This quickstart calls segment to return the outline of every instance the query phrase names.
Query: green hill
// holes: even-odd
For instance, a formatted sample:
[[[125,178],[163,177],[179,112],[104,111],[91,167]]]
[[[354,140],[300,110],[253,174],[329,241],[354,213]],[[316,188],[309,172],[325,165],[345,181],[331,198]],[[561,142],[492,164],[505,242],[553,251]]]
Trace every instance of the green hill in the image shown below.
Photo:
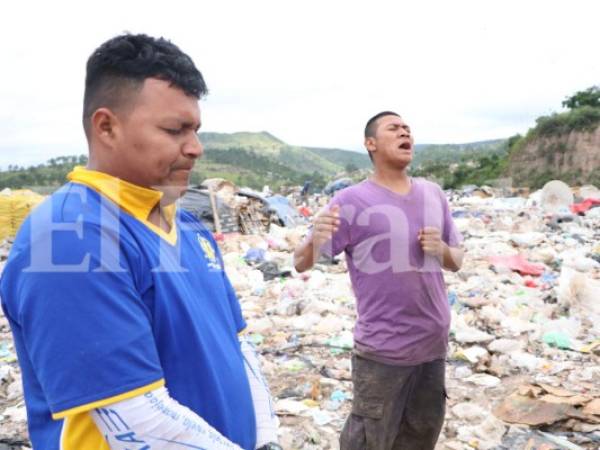
[[[367,154],[339,149],[291,146],[267,132],[251,132],[221,133],[208,132],[199,134],[204,146],[204,155],[196,164],[190,182],[197,184],[208,178],[225,178],[240,186],[246,186],[259,189],[266,184],[276,191],[283,186],[300,185],[310,180],[315,188],[321,188],[333,178],[352,172],[359,178],[364,176],[364,171],[372,169],[372,164]],[[496,152],[504,140],[452,145],[416,145],[414,172],[419,175],[435,176],[443,180],[446,186],[453,186],[458,180],[448,176],[448,165]],[[13,166],[6,171],[0,171],[0,189],[7,187],[13,188],[32,187],[39,191],[48,192],[64,183],[66,174],[77,164],[86,165],[87,157],[82,155],[54,158],[46,163],[26,168]]]
[[[267,132],[253,133],[247,132],[231,133],[201,133],[200,137],[205,147],[205,159],[210,160],[217,158],[223,163],[228,163],[235,167],[239,167],[244,160],[235,158],[240,156],[240,153],[231,153],[231,150],[242,151],[248,153],[252,153],[257,157],[270,159],[295,171],[309,174],[316,173],[326,176],[332,176],[339,172],[344,171],[344,164],[337,162],[335,158],[329,159],[310,151],[303,147],[295,146],[290,146]],[[221,152],[226,151],[230,153],[230,157],[216,156],[216,152]]]
[[[491,140],[459,144],[424,144],[416,146],[415,153],[412,164],[413,168],[418,169],[433,164],[446,164],[457,163],[471,159],[477,159],[495,154],[504,156],[507,152],[507,139],[497,139]]]
[[[270,152],[275,153],[277,149],[287,144],[267,132],[263,131],[258,133],[248,132],[225,133],[207,132],[200,132],[200,138],[206,149],[219,150],[233,148],[239,148],[249,150],[254,150],[266,153]]]
[[[524,137],[517,135],[510,138],[460,144],[416,145],[411,174],[434,178],[446,188],[454,188],[469,184],[492,184],[497,180],[511,177],[516,185],[538,187],[550,178],[562,178],[569,183],[600,182],[600,151],[600,105],[577,102],[570,111],[538,118],[537,123]],[[207,133],[199,134],[205,149],[204,157],[197,162],[191,180],[195,185],[207,178],[226,178],[241,186],[261,189],[264,184],[276,190],[284,186],[300,185],[309,180],[317,190],[333,178],[352,172],[358,178],[373,167],[366,153],[327,148],[291,146],[267,132]],[[26,168],[14,166],[0,172],[0,189],[31,187],[42,192],[48,192],[63,183],[66,175],[75,164],[84,165],[88,158],[82,155],[53,158],[46,163]]]
[[[312,147],[306,147],[307,150],[347,170],[350,169],[372,169],[372,164],[367,154],[366,149],[363,153],[339,149],[322,148]]]
[[[410,171],[412,175],[425,177],[434,179],[446,189],[451,188],[458,188],[464,185],[493,185],[503,178],[506,170],[509,139],[497,139],[472,143],[454,144],[428,144],[417,146]]]
[[[204,145],[204,155],[196,164],[191,179],[193,184],[199,183],[205,179],[218,177],[228,179],[241,186],[246,186],[259,189],[266,185],[276,190],[283,186],[298,185],[310,180],[315,188],[321,188],[336,175],[344,173],[346,169],[361,168],[370,163],[367,155],[336,149],[309,149],[298,146],[291,146],[266,132],[254,133],[246,132],[236,133],[201,133],[200,138]],[[7,187],[14,188],[32,187],[39,191],[47,192],[64,183],[66,175],[74,165],[86,165],[87,157],[82,155],[54,158],[44,164],[28,167],[9,166],[8,170],[0,172],[0,190]],[[355,165],[349,166],[350,161]]]
[[[311,148],[289,145],[267,132],[252,133],[247,131],[237,133],[201,133],[200,138],[204,145],[205,151],[203,158],[197,163],[193,181],[213,177],[221,177],[229,179],[239,185],[260,188],[264,185],[268,185],[273,189],[277,189],[284,185],[300,185],[310,180],[316,188],[323,187],[331,178],[346,172],[371,166],[367,155],[339,149]]]

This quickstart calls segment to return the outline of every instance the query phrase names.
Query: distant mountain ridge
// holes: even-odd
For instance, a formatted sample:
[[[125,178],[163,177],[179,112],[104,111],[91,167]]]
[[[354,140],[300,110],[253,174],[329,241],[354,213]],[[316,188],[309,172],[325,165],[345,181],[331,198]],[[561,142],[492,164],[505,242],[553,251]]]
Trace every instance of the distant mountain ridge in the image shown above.
[[[276,190],[283,186],[301,185],[308,181],[317,189],[322,187],[335,177],[353,174],[356,179],[366,176],[366,172],[372,169],[372,164],[366,151],[360,152],[335,148],[306,147],[290,145],[268,132],[239,132],[231,133],[201,132],[200,138],[204,146],[204,156],[197,162],[191,177],[192,184],[197,184],[208,178],[225,178],[240,186],[246,186],[259,189],[266,185]],[[26,168],[13,166],[6,171],[0,171],[0,188],[43,187],[55,187],[64,183],[66,174],[70,171],[74,164],[86,164],[87,157],[82,155],[54,158],[46,163]],[[491,142],[451,145],[416,145],[414,166],[430,160],[445,163],[458,161],[462,156],[476,152],[496,151],[494,146],[496,141]]]
[[[561,103],[568,111],[539,117],[534,128],[530,129],[525,136],[515,135],[507,139],[498,139],[460,144],[417,144],[410,170],[412,176],[424,176],[436,179],[445,188],[461,187],[466,184],[478,185],[496,183],[503,186],[507,180],[519,186],[538,187],[550,179],[559,178],[573,184],[600,183],[600,87],[594,86],[567,98]],[[310,181],[315,189],[322,187],[334,177],[351,175],[356,180],[366,176],[372,165],[367,153],[331,148],[307,147],[290,145],[266,131],[226,133],[206,132],[199,134],[205,149],[204,157],[197,163],[191,176],[191,183],[198,183],[207,178],[225,178],[241,186],[260,188],[265,184],[276,190],[284,186],[296,186]],[[47,163],[25,168],[11,165],[4,171],[0,171],[0,188],[40,187],[49,190],[64,183],[66,175],[75,164],[86,164],[87,155],[52,158]]]
[[[201,133],[200,137],[205,147],[204,160],[198,166],[199,174],[210,178],[212,169],[211,163],[218,163],[231,166],[227,169],[232,175],[233,181],[240,184],[253,186],[262,183],[277,186],[282,177],[300,184],[307,180],[313,181],[318,186],[335,176],[339,176],[358,171],[367,171],[372,169],[372,164],[365,149],[363,153],[342,149],[292,146],[267,132],[240,132],[236,133]],[[427,173],[431,165],[443,171],[449,165],[469,159],[477,159],[495,154],[505,156],[507,152],[507,138],[477,142],[457,144],[416,144],[412,168]],[[238,161],[247,161],[243,166]]]
[[[251,151],[258,155],[277,159],[279,163],[286,165],[295,170],[316,171],[328,175],[343,171],[348,168],[361,169],[372,169],[372,164],[366,150],[363,152],[334,148],[291,146],[264,130],[263,132],[210,133],[201,133],[200,136],[208,155],[215,150],[226,150],[235,149]],[[412,166],[417,167],[423,164],[438,163],[451,163],[458,162],[467,158],[476,158],[493,154],[505,154],[507,150],[507,139],[496,139],[469,143],[451,144],[416,144]],[[316,156],[307,155],[306,150]]]
[[[354,152],[335,149],[316,149],[289,145],[271,134],[265,131],[254,133],[249,132],[223,133],[201,133],[200,138],[205,148],[205,158],[209,160],[213,159],[213,152],[233,151],[252,152],[256,156],[271,159],[293,170],[308,173],[317,173],[328,176],[332,176],[345,170],[349,161],[353,162],[357,168],[366,168],[370,163],[368,157]],[[355,153],[354,155],[348,156],[344,153]],[[222,154],[218,159],[223,160]],[[237,162],[232,160],[231,165]]]

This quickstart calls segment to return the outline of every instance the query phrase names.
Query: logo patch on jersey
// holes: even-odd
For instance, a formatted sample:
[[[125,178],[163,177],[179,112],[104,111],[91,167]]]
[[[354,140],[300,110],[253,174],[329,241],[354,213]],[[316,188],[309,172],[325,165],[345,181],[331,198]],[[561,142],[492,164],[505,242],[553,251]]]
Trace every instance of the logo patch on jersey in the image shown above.
[[[204,254],[207,261],[208,268],[215,270],[222,271],[223,269],[214,249],[209,240],[205,238],[199,234],[197,234],[197,239],[201,249],[202,249]]]

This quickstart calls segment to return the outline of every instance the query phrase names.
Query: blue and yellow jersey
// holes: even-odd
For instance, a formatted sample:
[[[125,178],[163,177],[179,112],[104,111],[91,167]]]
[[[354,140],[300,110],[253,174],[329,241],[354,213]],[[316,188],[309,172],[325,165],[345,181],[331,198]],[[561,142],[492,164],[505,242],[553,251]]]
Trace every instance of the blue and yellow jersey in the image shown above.
[[[166,232],[147,221],[150,212],[161,198],[160,192],[130,184],[101,173],[78,168],[69,175],[70,181],[32,212],[17,236],[0,281],[3,309],[10,323],[22,372],[30,436],[35,449],[95,450],[110,448],[92,421],[89,410],[137,396],[165,385],[173,398],[202,417],[225,436],[245,449],[254,449],[256,429],[253,405],[237,335],[245,326],[238,300],[224,271],[221,256],[210,232],[189,213],[171,208],[166,211],[172,231]]]

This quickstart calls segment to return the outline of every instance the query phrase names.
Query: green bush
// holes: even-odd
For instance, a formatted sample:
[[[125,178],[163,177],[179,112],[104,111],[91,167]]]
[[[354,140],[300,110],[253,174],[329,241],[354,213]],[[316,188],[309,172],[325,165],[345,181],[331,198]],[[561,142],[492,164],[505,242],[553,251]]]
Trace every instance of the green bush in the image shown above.
[[[596,86],[593,86],[583,91],[576,92],[573,96],[567,97],[562,103],[563,106],[572,109],[580,108],[584,106],[600,107],[600,87]]]
[[[411,175],[429,178],[434,178],[440,181],[444,189],[455,188],[459,188],[466,185],[488,185],[506,176],[508,164],[508,155],[503,155],[495,153],[475,159],[462,161],[452,172],[446,164],[433,163],[422,166],[417,169],[411,171]]]
[[[590,131],[600,125],[600,107],[583,106],[565,113],[555,113],[549,116],[543,116],[538,118],[536,127],[528,133],[528,140],[539,137],[547,137],[567,134],[573,131]]]

